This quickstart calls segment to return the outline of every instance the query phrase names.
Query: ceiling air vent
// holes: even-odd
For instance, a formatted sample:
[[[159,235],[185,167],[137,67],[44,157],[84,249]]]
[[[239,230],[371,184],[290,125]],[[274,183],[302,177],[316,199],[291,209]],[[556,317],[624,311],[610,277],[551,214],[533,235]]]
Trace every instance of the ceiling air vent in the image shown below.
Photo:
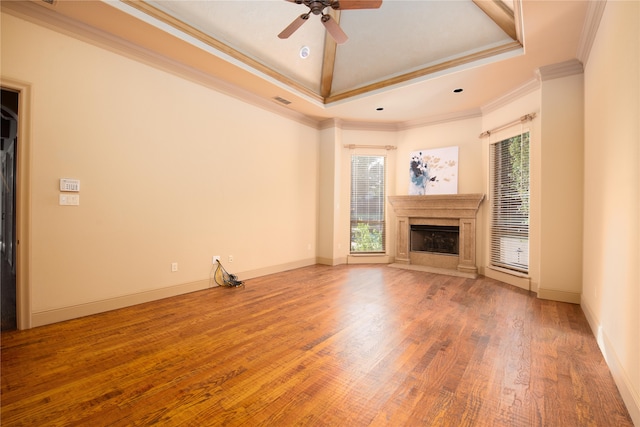
[[[291,101],[289,101],[281,97],[277,96],[272,99],[276,100],[278,102],[283,103],[281,104],[287,105],[291,104]]]

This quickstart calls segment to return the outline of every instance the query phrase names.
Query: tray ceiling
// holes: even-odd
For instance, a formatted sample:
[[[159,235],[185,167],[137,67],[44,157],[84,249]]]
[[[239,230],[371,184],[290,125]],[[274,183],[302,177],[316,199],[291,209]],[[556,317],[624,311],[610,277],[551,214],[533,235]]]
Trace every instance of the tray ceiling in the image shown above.
[[[334,15],[349,38],[345,44],[335,45],[317,15],[311,15],[308,21],[287,39],[278,39],[278,34],[308,8],[283,0],[31,0],[0,2],[3,11],[118,52],[228,94],[308,123],[318,124],[328,119],[365,125],[373,123],[394,128],[468,117],[477,117],[484,107],[519,90],[529,90],[540,78],[540,70],[569,63],[572,72],[579,72],[581,58],[588,52],[589,33],[593,28],[589,20],[590,0],[525,1],[509,0],[383,0],[380,8],[371,10],[345,10]],[[311,53],[306,59],[299,56],[303,46]]]
[[[516,36],[516,20],[512,4],[499,2],[463,0],[453,1],[424,1],[384,0],[379,9],[364,9],[335,12],[329,9],[349,38],[346,43],[338,45],[328,35],[318,16],[312,15],[303,26],[287,39],[278,39],[277,34],[299,15],[309,10],[305,5],[279,0],[246,0],[224,1],[161,0],[129,3],[155,18],[168,23],[178,30],[197,37],[211,44],[221,46],[233,57],[259,69],[263,67],[276,74],[282,82],[325,103],[329,103],[421,78],[430,74],[493,57],[498,58],[506,52],[522,53],[521,45]],[[309,53],[307,57],[301,57],[300,52],[305,47]]]

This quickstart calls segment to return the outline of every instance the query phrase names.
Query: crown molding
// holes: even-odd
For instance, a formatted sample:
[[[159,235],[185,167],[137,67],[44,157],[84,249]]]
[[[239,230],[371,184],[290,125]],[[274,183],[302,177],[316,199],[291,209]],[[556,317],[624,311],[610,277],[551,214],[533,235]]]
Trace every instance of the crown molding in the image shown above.
[[[341,123],[340,128],[344,130],[350,130],[373,131],[398,131],[398,123],[380,122],[372,122],[354,121],[342,120]]]
[[[331,118],[320,121],[318,127],[321,130],[332,128],[337,128],[343,130],[379,131],[398,131],[398,124],[390,122],[375,122],[355,121],[351,121],[338,118]]]
[[[524,84],[484,105],[480,109],[483,114],[489,113],[507,105],[520,98],[539,89],[540,87],[540,80],[535,77],[524,83]]]
[[[433,116],[405,122],[375,122],[351,121],[337,118],[333,118],[324,120],[319,123],[319,130],[335,127],[344,130],[379,131],[388,131],[392,132],[433,125],[481,117],[482,113],[478,108],[464,111]]]
[[[483,114],[494,111],[509,104],[514,101],[526,95],[539,89],[542,81],[550,80],[573,75],[580,74],[584,72],[583,64],[577,58],[559,63],[540,67],[536,72],[536,76],[515,89],[484,105],[480,108]]]
[[[320,121],[318,124],[318,129],[320,130],[324,130],[334,128],[342,129],[342,120],[338,118],[328,118],[330,119],[325,119]]]
[[[540,80],[543,81],[555,79],[583,73],[584,69],[582,62],[577,59],[571,59],[563,62],[540,67],[537,71]]]
[[[271,112],[318,130],[319,121],[311,117],[284,107],[274,100],[265,99],[237,86],[202,71],[161,54],[147,49],[129,41],[66,16],[57,13],[49,7],[43,6],[27,1],[11,2],[2,3],[2,11],[29,22],[107,50],[172,74],[267,111]]]
[[[432,116],[409,121],[398,124],[398,130],[406,130],[419,127],[430,126],[438,124],[469,119],[481,117],[483,112],[479,109],[471,109],[463,111]]]
[[[586,16],[577,51],[577,57],[579,61],[586,65],[603,15],[607,0],[593,0],[588,2],[587,12]]]

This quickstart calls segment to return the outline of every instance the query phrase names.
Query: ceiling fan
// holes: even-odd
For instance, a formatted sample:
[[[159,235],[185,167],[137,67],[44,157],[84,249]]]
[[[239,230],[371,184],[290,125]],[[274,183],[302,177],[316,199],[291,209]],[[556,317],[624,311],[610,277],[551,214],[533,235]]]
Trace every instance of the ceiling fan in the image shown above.
[[[341,44],[347,41],[348,37],[340,27],[336,21],[323,11],[328,7],[337,10],[364,9],[376,9],[381,6],[382,0],[285,0],[299,4],[303,4],[310,9],[307,13],[301,15],[297,18],[278,35],[279,38],[285,39],[292,35],[309,17],[312,12],[315,15],[321,15],[321,21],[337,44]]]

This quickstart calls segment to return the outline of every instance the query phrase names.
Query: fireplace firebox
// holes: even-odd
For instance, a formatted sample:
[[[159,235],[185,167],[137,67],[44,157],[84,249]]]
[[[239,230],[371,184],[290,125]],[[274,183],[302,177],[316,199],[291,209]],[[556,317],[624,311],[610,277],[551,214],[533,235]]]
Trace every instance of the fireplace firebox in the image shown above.
[[[423,252],[454,255],[459,255],[459,226],[420,225],[410,225],[410,250],[413,252]]]

